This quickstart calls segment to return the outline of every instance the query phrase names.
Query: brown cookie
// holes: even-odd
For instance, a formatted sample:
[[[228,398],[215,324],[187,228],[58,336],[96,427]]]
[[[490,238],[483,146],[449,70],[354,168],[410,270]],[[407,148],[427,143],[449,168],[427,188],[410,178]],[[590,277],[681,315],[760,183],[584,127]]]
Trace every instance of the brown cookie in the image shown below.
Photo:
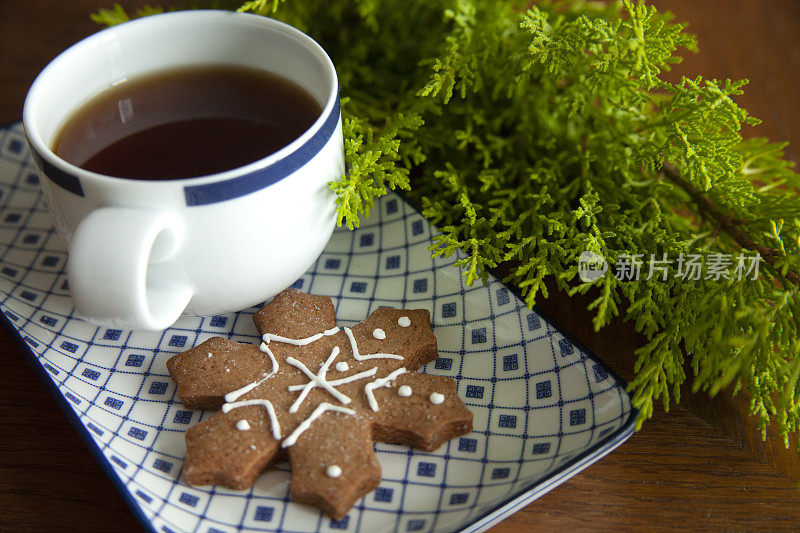
[[[379,486],[381,469],[373,449],[373,441],[407,444],[430,452],[448,440],[472,431],[472,414],[458,397],[454,379],[414,373],[423,365],[435,359],[438,354],[428,311],[380,308],[352,328],[337,328],[331,299],[287,289],[253,316],[263,339],[260,347],[214,338],[171,358],[166,366],[178,386],[178,395],[187,408],[222,409],[187,432],[187,455],[183,470],[186,481],[195,485],[219,483],[234,489],[247,489],[270,464],[288,456],[292,467],[292,500],[317,506],[336,520],[344,517],[357,499]]]

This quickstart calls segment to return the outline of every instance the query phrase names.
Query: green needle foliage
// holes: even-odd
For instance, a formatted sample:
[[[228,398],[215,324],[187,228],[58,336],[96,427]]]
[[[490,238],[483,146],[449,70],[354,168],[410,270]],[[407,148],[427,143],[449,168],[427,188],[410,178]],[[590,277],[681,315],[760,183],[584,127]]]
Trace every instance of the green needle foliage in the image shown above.
[[[629,387],[641,421],[652,415],[654,402],[678,401],[687,370],[693,375],[694,388],[713,395],[725,388],[746,391],[763,435],[773,418],[786,440],[800,420],[800,343],[795,315],[800,316],[800,180],[783,157],[783,146],[760,139],[742,140],[740,128],[759,122],[733,101],[747,82],[696,78],[668,84],[660,75],[696,47],[695,38],[654,8],[635,2],[550,1],[536,2],[501,0],[253,0],[240,8],[281,19],[309,33],[331,53],[340,78],[349,173],[330,186],[338,195],[339,221],[354,229],[387,189],[405,189],[440,232],[432,248],[433,255],[457,254],[468,283],[486,278],[487,270],[504,262],[529,307],[546,294],[545,278],[570,294],[591,293],[594,329],[600,329],[616,317],[629,322],[648,340],[637,352],[636,375]],[[599,279],[583,282],[578,274],[579,257],[586,250],[603,256],[612,267]],[[703,275],[686,276],[700,263]],[[120,13],[111,12],[108,22],[117,22]]]

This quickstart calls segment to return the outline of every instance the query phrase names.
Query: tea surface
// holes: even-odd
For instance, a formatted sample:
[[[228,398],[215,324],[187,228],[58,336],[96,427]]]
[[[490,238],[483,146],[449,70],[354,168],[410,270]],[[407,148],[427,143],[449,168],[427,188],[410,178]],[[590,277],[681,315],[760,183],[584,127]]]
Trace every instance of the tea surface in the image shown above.
[[[148,180],[176,179],[207,175],[235,168],[258,160],[289,144],[310,127],[321,113],[321,106],[305,89],[278,75],[254,69],[215,65],[164,71],[121,82],[90,99],[67,120],[56,137],[54,152],[67,161],[87,170],[110,176]]]

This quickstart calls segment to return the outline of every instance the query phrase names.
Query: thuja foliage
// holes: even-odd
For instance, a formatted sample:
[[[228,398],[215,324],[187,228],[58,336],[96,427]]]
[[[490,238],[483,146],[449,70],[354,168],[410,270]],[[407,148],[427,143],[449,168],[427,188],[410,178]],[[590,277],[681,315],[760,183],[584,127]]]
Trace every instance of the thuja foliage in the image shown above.
[[[698,78],[666,83],[661,75],[696,45],[694,37],[653,7],[631,2],[548,1],[535,3],[500,0],[254,0],[239,8],[285,20],[316,38],[332,56],[340,78],[349,173],[331,185],[339,200],[339,221],[354,229],[386,189],[403,188],[441,232],[431,250],[434,255],[457,254],[468,283],[485,279],[488,269],[504,263],[529,306],[548,294],[545,279],[553,279],[560,291],[592,294],[593,327],[600,329],[616,317],[629,322],[648,340],[636,353],[636,376],[629,386],[641,420],[652,416],[654,402],[678,401],[688,367],[696,391],[744,390],[764,435],[773,417],[786,440],[800,420],[800,343],[795,315],[800,316],[800,180],[783,157],[782,146],[763,139],[742,140],[741,128],[759,122],[734,102],[746,82]],[[603,277],[584,283],[578,275],[579,257],[587,251],[603,256],[612,267]],[[702,276],[687,276],[690,265],[703,264]]]

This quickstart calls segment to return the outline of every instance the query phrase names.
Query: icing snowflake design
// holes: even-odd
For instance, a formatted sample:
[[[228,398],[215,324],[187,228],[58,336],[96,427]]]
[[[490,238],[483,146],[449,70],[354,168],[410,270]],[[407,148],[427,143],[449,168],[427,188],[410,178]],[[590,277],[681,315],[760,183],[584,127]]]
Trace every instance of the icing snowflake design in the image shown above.
[[[372,446],[373,440],[408,444],[428,451],[438,448],[445,440],[470,431],[472,416],[457,396],[453,379],[416,373],[417,368],[437,357],[436,342],[430,329],[428,311],[380,308],[355,327],[337,327],[331,299],[290,290],[280,294],[253,317],[264,341],[258,347],[215,337],[169,360],[167,366],[178,387],[178,394],[185,407],[220,410],[187,432],[187,455],[183,471],[189,484],[219,483],[235,489],[248,488],[269,464],[287,455],[292,465],[292,499],[319,506],[334,518],[342,518],[357,499],[376,487],[380,480],[380,468]]]

